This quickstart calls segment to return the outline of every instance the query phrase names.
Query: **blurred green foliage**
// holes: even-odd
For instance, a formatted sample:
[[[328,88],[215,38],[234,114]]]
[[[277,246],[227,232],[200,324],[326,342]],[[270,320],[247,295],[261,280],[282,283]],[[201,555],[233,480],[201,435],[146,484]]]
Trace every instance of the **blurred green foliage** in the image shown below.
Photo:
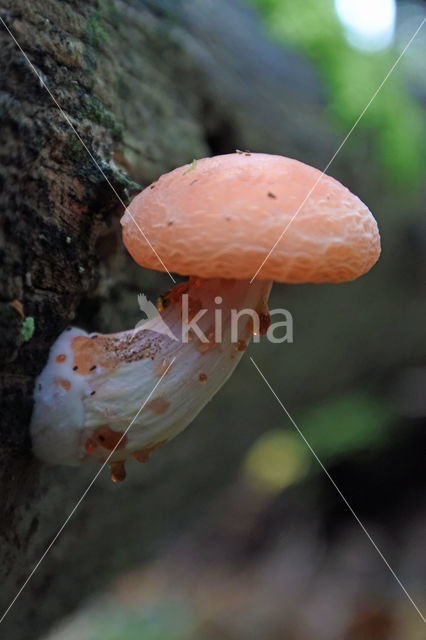
[[[353,393],[343,395],[310,409],[298,420],[304,437],[322,462],[327,462],[378,446],[386,436],[386,429],[391,417],[390,409],[382,402],[368,395],[360,393]],[[259,488],[269,492],[280,491],[303,478],[310,468],[315,472],[319,470],[307,445],[295,430],[290,431],[291,425],[283,424],[282,428],[271,430],[261,435],[251,447],[246,455],[243,465],[244,476]]]
[[[269,430],[260,436],[251,447],[246,456],[243,467],[245,478],[264,491],[273,493],[281,491],[292,484],[302,479],[309,468],[311,455],[305,444],[298,434],[282,429]]]
[[[347,131],[353,125],[386,76],[400,53],[393,46],[377,52],[364,52],[352,47],[346,40],[344,29],[336,14],[332,0],[306,0],[302,3],[291,0],[247,0],[258,8],[272,37],[310,59],[315,66],[322,79],[328,95],[328,111]],[[414,97],[407,92],[403,70],[403,59],[386,81],[363,116],[358,127],[371,134],[376,153],[391,180],[410,190],[419,185],[424,167],[424,121],[421,107]]]
[[[192,625],[191,621],[193,617],[190,613],[184,600],[176,600],[168,599],[163,596],[159,602],[153,602],[149,597],[145,606],[133,609],[113,602],[110,607],[102,616],[100,611],[90,620],[93,631],[87,639],[90,640],[183,640],[192,636]]]
[[[365,394],[357,393],[351,393],[336,398],[309,410],[301,418],[302,430],[307,440],[320,458],[328,459],[352,454],[358,451],[379,445],[386,434],[386,429],[391,417],[391,413],[387,406],[378,400]]]

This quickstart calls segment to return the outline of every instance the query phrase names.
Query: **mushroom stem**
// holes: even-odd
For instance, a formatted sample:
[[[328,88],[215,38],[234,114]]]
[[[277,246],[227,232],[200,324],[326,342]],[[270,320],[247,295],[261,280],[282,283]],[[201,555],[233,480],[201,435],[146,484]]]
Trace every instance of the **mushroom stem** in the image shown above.
[[[91,460],[103,461],[115,450],[109,461],[115,481],[125,479],[124,461],[131,456],[142,462],[147,461],[150,453],[182,431],[225,382],[235,368],[252,336],[266,332],[269,325],[267,304],[272,282],[257,280],[252,284],[246,280],[202,279],[191,277],[188,282],[178,285],[160,297],[158,307],[161,312],[134,329],[115,334],[89,334],[77,328],[63,332],[51,349],[48,362],[36,382],[34,410],[31,427],[34,449],[37,456],[49,462],[72,465]],[[126,435],[121,437],[145,401],[145,406]],[[164,373],[164,378],[150,397],[155,384]]]

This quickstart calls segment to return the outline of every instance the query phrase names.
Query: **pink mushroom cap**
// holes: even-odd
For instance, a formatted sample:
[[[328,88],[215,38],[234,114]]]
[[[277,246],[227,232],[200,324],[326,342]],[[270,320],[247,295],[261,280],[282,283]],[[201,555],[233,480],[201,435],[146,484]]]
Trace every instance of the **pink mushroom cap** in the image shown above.
[[[258,153],[242,153],[238,152],[199,160],[165,174],[135,197],[122,218],[124,244],[136,262],[152,269],[165,270],[142,234],[142,230],[169,271],[206,278],[252,278],[278,239],[283,235],[256,277],[292,283],[303,282],[338,282],[352,280],[367,272],[380,256],[380,237],[376,221],[366,205],[338,181],[299,161],[281,156]]]

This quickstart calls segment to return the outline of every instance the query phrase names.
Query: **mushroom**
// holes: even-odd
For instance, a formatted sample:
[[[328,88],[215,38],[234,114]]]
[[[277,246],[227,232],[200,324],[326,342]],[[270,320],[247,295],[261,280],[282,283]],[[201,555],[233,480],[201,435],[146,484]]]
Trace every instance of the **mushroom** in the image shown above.
[[[265,334],[269,325],[267,302],[273,280],[290,283],[307,282],[340,282],[354,279],[368,271],[381,253],[377,224],[366,206],[337,181],[294,159],[265,154],[237,153],[202,159],[165,174],[135,197],[122,218],[124,244],[137,263],[150,268],[171,271],[191,277],[160,297],[159,313],[136,329],[114,334],[89,334],[77,328],[64,331],[52,346],[47,364],[36,381],[31,431],[35,455],[48,462],[73,466],[88,461],[109,462],[113,481],[125,478],[124,461],[130,457],[146,463],[151,453],[184,429],[231,375],[253,334]],[[261,262],[282,235],[266,262]]]

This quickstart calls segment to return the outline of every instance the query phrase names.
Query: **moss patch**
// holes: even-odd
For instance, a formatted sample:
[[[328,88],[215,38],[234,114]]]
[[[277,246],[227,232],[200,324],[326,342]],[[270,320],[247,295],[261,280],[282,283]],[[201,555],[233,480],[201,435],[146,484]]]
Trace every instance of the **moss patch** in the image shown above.
[[[88,155],[82,144],[73,131],[70,131],[68,134],[64,149],[64,156],[69,158],[71,161],[75,161],[77,158],[79,163],[86,163]]]
[[[24,320],[21,327],[21,336],[24,342],[28,342],[32,337],[35,329],[35,322],[33,317],[29,316],[24,319]]]
[[[122,126],[111,112],[107,109],[102,101],[95,96],[85,96],[83,104],[78,115],[82,119],[86,118],[108,129],[115,140],[122,140],[123,129]]]
[[[86,27],[83,36],[84,41],[89,45],[95,48],[99,48],[107,38],[107,34],[105,29],[102,25],[99,20],[98,12],[91,16],[86,24]]]

